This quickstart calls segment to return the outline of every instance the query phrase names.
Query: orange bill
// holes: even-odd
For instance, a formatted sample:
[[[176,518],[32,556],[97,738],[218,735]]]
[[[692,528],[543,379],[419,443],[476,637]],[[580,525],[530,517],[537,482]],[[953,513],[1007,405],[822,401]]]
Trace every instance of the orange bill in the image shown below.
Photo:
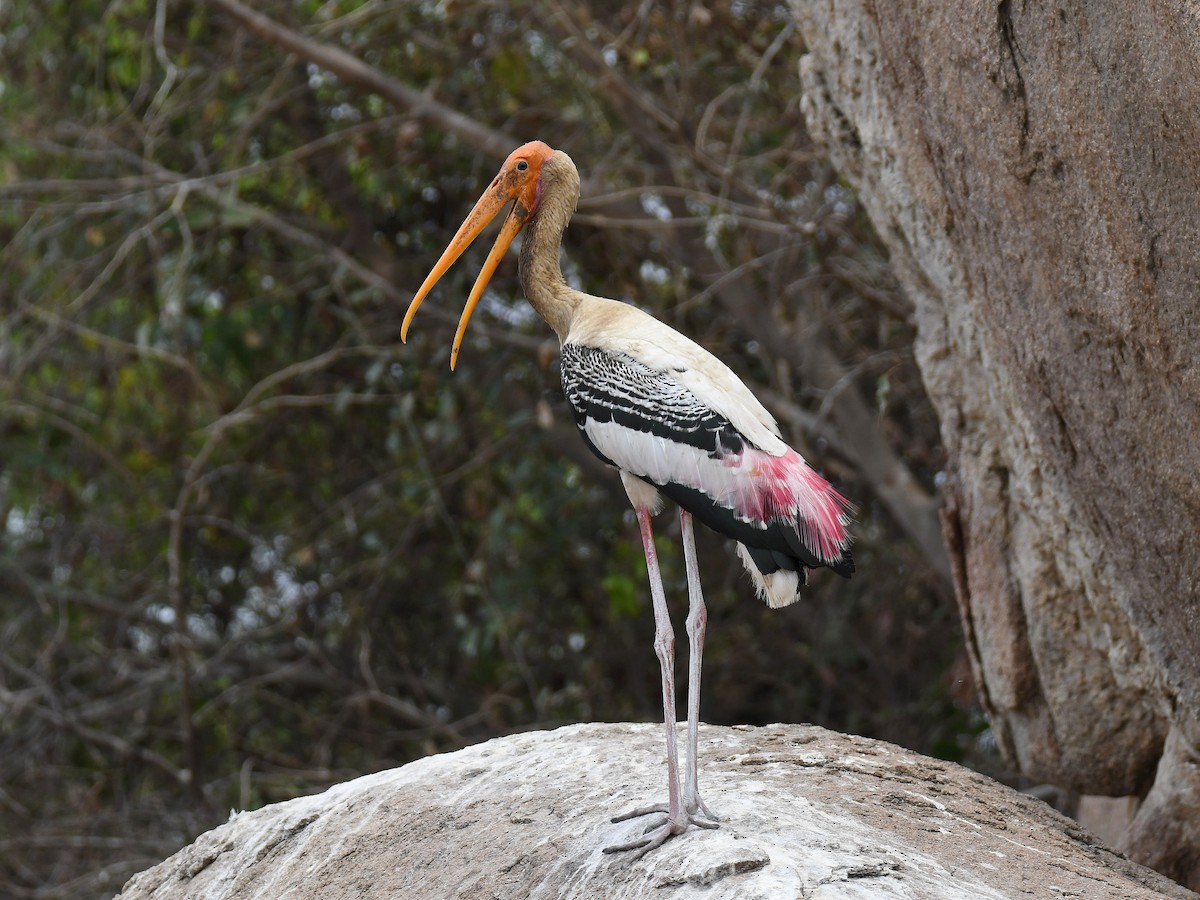
[[[415,313],[428,294],[458,258],[478,236],[511,198],[505,196],[493,186],[484,193],[458,231],[413,298],[402,323],[401,340],[406,342],[408,331]]]
[[[494,244],[484,264],[462,311],[452,346],[450,361],[450,369],[454,370],[461,345],[469,321],[486,287],[503,257],[525,223],[524,219],[517,214],[517,205],[513,206],[505,220]]]
[[[509,202],[513,203],[464,307],[452,347],[451,370],[455,365],[467,325],[482,295],[501,260],[517,235],[537,208],[541,165],[554,152],[544,144],[535,141],[524,145],[513,152],[505,162],[500,172],[480,198],[413,298],[404,318],[401,330],[401,340],[406,341],[409,327],[418,308],[435,285],[459,257]]]

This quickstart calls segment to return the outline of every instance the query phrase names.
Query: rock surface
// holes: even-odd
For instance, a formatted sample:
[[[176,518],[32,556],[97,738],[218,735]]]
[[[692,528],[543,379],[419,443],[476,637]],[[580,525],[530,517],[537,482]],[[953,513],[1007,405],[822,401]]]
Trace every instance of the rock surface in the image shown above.
[[[605,845],[627,841],[644,827],[636,821],[613,824],[610,816],[663,795],[665,788],[661,726],[596,724],[511,736],[347,782],[318,794],[239,814],[126,885],[121,900],[188,898],[481,898],[790,898],[996,898],[1041,897],[1122,898],[1195,897],[1169,880],[1110,853],[1079,827],[1043,804],[951,763],[930,759],[882,742],[837,734],[813,726],[701,727],[701,793],[723,823],[717,831],[692,829],[640,860],[600,852]]]
[[[1129,854],[1200,890],[1200,505],[1200,317],[1195,316],[1200,252],[1200,9],[1195,3],[1065,0],[1048,3],[948,3],[931,0],[792,0],[809,53],[801,62],[806,120],[874,222],[915,310],[916,355],[930,400],[938,411],[947,458],[944,530],[981,702],[1000,748],[1022,774],[1086,794],[1146,797],[1120,843]]]

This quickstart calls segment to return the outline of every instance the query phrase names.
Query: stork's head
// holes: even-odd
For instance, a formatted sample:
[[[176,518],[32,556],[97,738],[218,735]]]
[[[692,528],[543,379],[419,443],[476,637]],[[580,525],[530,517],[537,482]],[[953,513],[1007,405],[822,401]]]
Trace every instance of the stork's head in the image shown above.
[[[512,241],[537,210],[541,196],[541,177],[543,164],[554,155],[554,151],[543,142],[535,141],[523,145],[511,153],[492,182],[478,201],[412,300],[402,324],[401,340],[406,341],[409,326],[416,311],[432,288],[462,253],[507,204],[512,203],[495,243],[484,264],[463,310],[453,344],[450,365],[454,368],[467,324],[483,292]]]

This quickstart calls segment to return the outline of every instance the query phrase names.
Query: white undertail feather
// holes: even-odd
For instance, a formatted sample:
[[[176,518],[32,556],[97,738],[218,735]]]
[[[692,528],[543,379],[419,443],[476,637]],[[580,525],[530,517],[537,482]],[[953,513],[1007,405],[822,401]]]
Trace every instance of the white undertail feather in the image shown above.
[[[737,543],[737,552],[747,572],[754,583],[758,597],[771,608],[779,608],[797,602],[799,585],[799,572],[781,569],[768,575],[763,575],[753,561],[746,547],[742,543]]]
[[[657,515],[663,508],[663,499],[660,493],[651,485],[622,469],[619,472],[621,480],[631,503],[635,509],[646,507],[652,515]]]

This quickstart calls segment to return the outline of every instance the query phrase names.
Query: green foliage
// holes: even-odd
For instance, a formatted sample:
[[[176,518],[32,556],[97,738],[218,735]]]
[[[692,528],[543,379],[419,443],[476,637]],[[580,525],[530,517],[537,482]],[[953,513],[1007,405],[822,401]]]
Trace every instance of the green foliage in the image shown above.
[[[588,455],[560,398],[549,333],[520,300],[513,261],[504,262],[452,376],[445,365],[455,317],[487,247],[470,250],[422,310],[407,347],[396,342],[405,303],[497,165],[433,118],[419,119],[238,29],[209,5],[181,0],[13,0],[0,6],[4,58],[0,152],[0,373],[4,463],[0,483],[0,895],[101,896],[229,813],[511,730],[584,719],[656,718],[660,713],[645,564],[619,480]],[[480,123],[570,149],[589,182],[578,220],[568,233],[566,270],[592,293],[635,299],[710,347],[768,393],[824,424],[823,391],[800,386],[809,374],[773,341],[810,333],[837,349],[850,374],[841,386],[872,400],[890,449],[929,485],[939,468],[937,432],[906,348],[911,337],[880,256],[845,190],[811,154],[798,112],[797,44],[785,9],[767,4],[622,4],[573,9],[570,26],[532,4],[351,2],[257,3],[273,20],[346,50]],[[836,433],[788,434],[864,508],[855,581],[817,580],[801,605],[778,613],[758,606],[726,542],[701,534],[701,558],[711,613],[703,716],[712,722],[810,720],[954,754],[977,727],[947,688],[958,639],[944,584],[883,508]],[[672,603],[687,595],[676,522],[661,516],[656,539]],[[739,308],[731,284],[755,302]]]

